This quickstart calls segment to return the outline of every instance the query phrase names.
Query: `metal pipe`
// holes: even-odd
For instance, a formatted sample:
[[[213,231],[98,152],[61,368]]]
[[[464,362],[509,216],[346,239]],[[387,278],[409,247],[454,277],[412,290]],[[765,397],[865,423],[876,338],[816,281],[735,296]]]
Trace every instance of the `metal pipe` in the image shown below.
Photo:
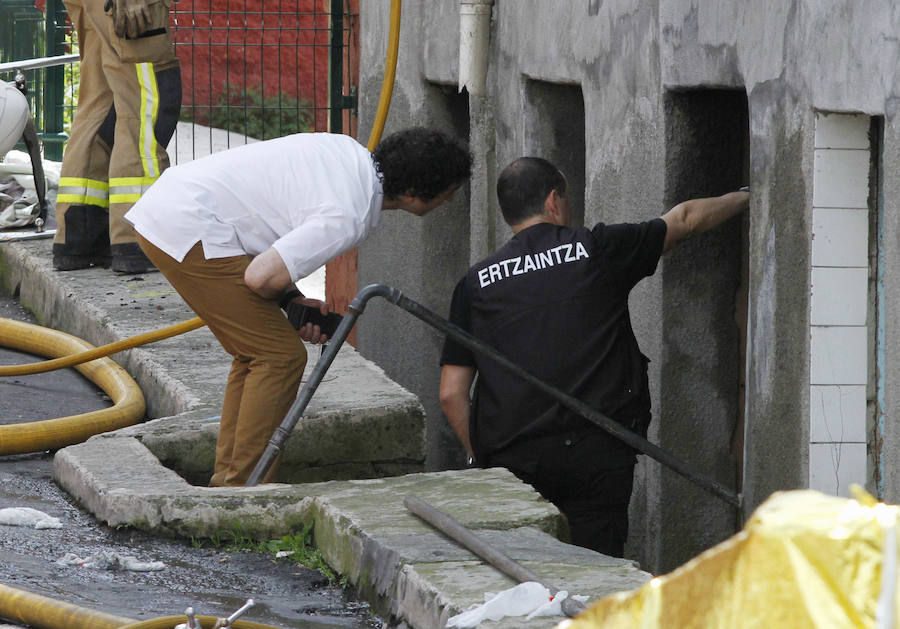
[[[563,405],[634,448],[663,464],[698,486],[736,508],[741,508],[741,499],[740,495],[716,481],[708,478],[691,464],[671,454],[581,401],[553,387],[534,376],[501,354],[495,349],[442,318],[421,305],[401,295],[396,304],[429,325],[438,329],[458,343],[483,356],[499,364]]]
[[[488,345],[414,301],[404,296],[399,290],[383,284],[371,284],[361,290],[350,304],[349,312],[336,331],[335,335],[285,419],[274,434],[246,486],[254,486],[259,483],[275,459],[305,409],[327,370],[369,299],[376,296],[381,296],[473,351],[497,363],[568,408],[634,448],[663,464],[704,490],[736,508],[741,508],[741,495],[720,483],[707,477],[691,464],[671,454],[579,400],[553,387],[534,376]]]
[[[73,63],[79,60],[80,56],[76,54],[63,55],[38,58],[28,60],[14,61],[4,63],[0,63],[0,72],[9,72],[17,70],[29,70]]]
[[[472,96],[484,96],[486,89],[486,81],[490,39],[490,27],[494,0],[460,0],[459,7],[460,20],[459,25],[458,74],[458,86],[460,93],[465,87]]]
[[[518,582],[537,582],[550,590],[551,596],[555,596],[560,590],[547,583],[535,573],[520,564],[501,551],[494,548],[452,517],[414,496],[409,496],[404,499],[404,505],[408,510],[439,530],[500,571]],[[584,604],[572,598],[566,598],[561,605],[563,613],[570,618],[584,610]]]
[[[354,298],[349,306],[348,310],[322,355],[311,372],[310,376],[289,410],[286,416],[271,438],[264,452],[245,485],[252,488],[260,483],[274,462],[297,423],[302,416],[315,392],[342,345],[350,333],[357,319],[363,312],[366,304],[372,297],[380,296],[395,304],[401,295],[400,291],[382,283],[365,286]]]

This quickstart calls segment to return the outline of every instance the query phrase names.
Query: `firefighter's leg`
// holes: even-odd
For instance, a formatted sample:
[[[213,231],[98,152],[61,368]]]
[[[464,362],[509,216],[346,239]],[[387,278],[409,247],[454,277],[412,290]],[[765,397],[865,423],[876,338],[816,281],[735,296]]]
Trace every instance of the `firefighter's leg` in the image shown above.
[[[126,82],[113,81],[112,75],[108,75],[113,88],[119,114],[116,129],[116,141],[113,148],[110,175],[110,236],[113,271],[127,273],[142,273],[149,265],[149,261],[136,243],[134,230],[123,216],[170,163],[165,149],[174,132],[180,110],[181,98],[180,67],[175,59],[171,64],[140,63],[121,67],[132,72],[138,89],[126,88],[122,92],[117,88]],[[136,116],[126,118],[125,109]]]
[[[113,140],[115,117],[112,92],[106,82],[101,63],[103,42],[88,18],[80,0],[67,0],[66,5],[71,20],[77,31],[81,57],[79,99],[70,137],[66,146],[61,172],[56,209],[57,230],[53,247],[53,266],[58,270],[69,270],[109,264],[108,174],[110,151]]]
[[[152,265],[137,245],[135,232],[123,216],[169,164],[166,147],[174,132],[180,111],[181,97],[180,69],[166,26],[151,30],[144,36],[133,40],[117,38],[113,32],[111,20],[102,12],[101,1],[98,11],[91,12],[94,22],[105,24],[108,46],[104,47],[103,72],[113,94],[116,116],[109,174],[109,239],[111,247],[113,270],[126,273],[138,273],[153,269]]]

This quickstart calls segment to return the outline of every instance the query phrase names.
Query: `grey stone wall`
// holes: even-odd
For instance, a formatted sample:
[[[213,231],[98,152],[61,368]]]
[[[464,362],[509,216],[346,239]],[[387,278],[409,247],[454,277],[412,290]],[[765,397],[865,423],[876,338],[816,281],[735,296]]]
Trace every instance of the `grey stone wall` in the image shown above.
[[[654,417],[650,439],[692,462],[723,484],[742,489],[746,507],[738,514],[650,460],[639,463],[628,552],[650,571],[668,570],[734,532],[753,509],[774,491],[808,485],[810,248],[815,111],[856,112],[883,117],[883,176],[880,186],[884,234],[897,234],[898,87],[900,10],[891,0],[802,2],[667,0],[497,0],[493,9],[487,95],[481,99],[457,95],[458,2],[434,0],[427,3],[404,3],[399,67],[387,131],[414,124],[435,125],[468,137],[476,157],[476,174],[460,200],[422,220],[385,214],[381,228],[360,250],[360,285],[383,280],[441,314],[446,314],[452,287],[470,262],[491,251],[510,235],[495,206],[495,174],[520,154],[544,155],[560,165],[579,189],[584,223],[647,220],[688,197],[720,194],[748,182],[754,188],[749,216],[686,244],[663,259],[656,274],[633,291],[630,308],[642,350],[650,357]],[[436,402],[440,337],[400,311],[373,303],[360,321],[359,350],[420,397],[428,415],[428,467],[434,469],[457,466],[462,456]],[[900,433],[891,418],[900,388],[890,367],[897,360],[898,284],[890,270],[879,289],[885,315],[879,323],[888,342],[880,369],[886,418],[869,442],[885,499],[900,499],[900,482],[893,462],[900,446]],[[360,135],[365,138],[375,114],[387,40],[388,3],[362,3]],[[896,268],[898,243],[889,235],[878,254],[886,269]],[[741,353],[742,325],[746,325],[746,358]]]

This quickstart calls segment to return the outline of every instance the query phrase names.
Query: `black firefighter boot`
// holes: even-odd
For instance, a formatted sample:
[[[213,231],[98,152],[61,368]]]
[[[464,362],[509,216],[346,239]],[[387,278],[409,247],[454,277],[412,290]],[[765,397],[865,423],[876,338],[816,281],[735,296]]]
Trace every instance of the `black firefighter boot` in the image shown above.
[[[107,268],[110,264],[110,258],[108,224],[108,215],[105,209],[90,205],[71,205],[62,217],[65,222],[65,243],[53,243],[53,268],[58,271],[67,271],[84,269],[96,266]]]
[[[157,270],[153,263],[148,259],[137,243],[126,243],[111,245],[112,259],[111,267],[114,272],[122,274],[141,274]]]

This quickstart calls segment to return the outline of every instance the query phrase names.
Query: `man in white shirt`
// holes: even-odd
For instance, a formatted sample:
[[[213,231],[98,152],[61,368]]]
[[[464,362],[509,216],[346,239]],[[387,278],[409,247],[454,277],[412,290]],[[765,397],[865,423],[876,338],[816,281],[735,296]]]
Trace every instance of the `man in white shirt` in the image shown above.
[[[349,136],[330,134],[299,134],[239,147],[168,169],[124,217],[134,225],[141,248],[210,329],[233,359],[225,394],[211,486],[243,486],[294,399],[307,359],[303,341],[324,342],[318,327],[308,324],[297,333],[279,308],[293,299],[328,312],[325,303],[298,295],[295,282],[362,241],[377,224],[382,210],[401,209],[421,217],[448,200],[471,173],[471,156],[461,144],[443,133],[414,127],[386,137],[371,154]],[[274,465],[265,479],[271,481],[277,469]]]

